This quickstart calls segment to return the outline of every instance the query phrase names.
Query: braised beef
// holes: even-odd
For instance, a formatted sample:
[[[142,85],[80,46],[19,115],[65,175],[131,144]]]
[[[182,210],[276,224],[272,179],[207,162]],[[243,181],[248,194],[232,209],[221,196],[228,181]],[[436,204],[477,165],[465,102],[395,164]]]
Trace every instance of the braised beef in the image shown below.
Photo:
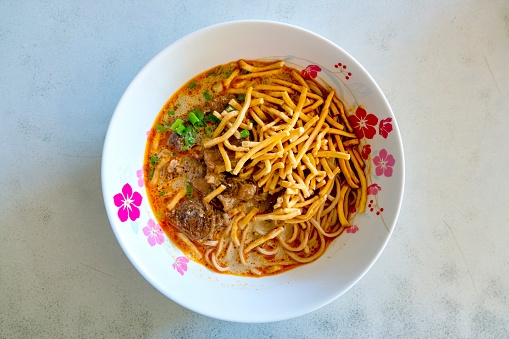
[[[226,194],[221,194],[216,197],[221,201],[221,202],[223,206],[223,211],[228,212],[235,208],[241,200],[234,196]]]
[[[217,197],[223,205],[223,209],[226,213],[232,209],[240,203],[244,201],[249,201],[255,198],[258,189],[256,185],[251,181],[239,178],[234,176],[225,175],[222,180],[221,183],[225,185],[226,189],[219,195]]]
[[[257,190],[257,186],[251,183],[244,183],[246,184],[242,184],[238,190],[237,195],[238,198],[242,200],[247,201],[254,198]]]
[[[222,157],[218,147],[214,145],[214,147],[204,149],[204,160],[207,167],[210,172],[217,172],[216,170],[220,168],[222,166],[224,166],[224,161]]]
[[[207,181],[205,177],[194,177],[190,182],[194,189],[198,191],[200,193],[205,196],[212,192],[213,190],[211,186]]]
[[[177,152],[183,152],[184,150],[184,138],[177,133],[173,131],[172,131],[169,138],[168,139],[167,145],[173,150]]]
[[[171,219],[175,227],[187,235],[190,239],[197,240],[202,240],[208,238],[212,233],[214,229],[212,224],[216,216],[213,208],[209,205],[200,197],[192,197],[194,198],[181,200],[174,210]]]
[[[212,173],[209,171],[208,171],[206,176],[205,177],[206,181],[215,188],[216,188],[222,184],[223,184],[224,180],[224,174],[218,173]]]
[[[187,157],[181,157],[179,165],[182,170],[187,172],[187,181],[190,181],[194,179],[192,178],[199,177],[205,177],[207,170],[205,164],[201,161],[193,158]]]
[[[271,195],[271,194],[266,195],[265,193],[260,194],[257,198],[254,198],[259,202],[259,206],[260,212],[265,213],[269,213],[274,210],[273,206],[277,203],[277,199],[283,195],[285,191],[280,191],[276,193]]]
[[[229,104],[230,100],[235,98],[234,95],[228,95],[224,96],[219,96],[212,99],[205,103],[204,108],[204,113],[208,113],[216,111],[220,113],[224,111]]]

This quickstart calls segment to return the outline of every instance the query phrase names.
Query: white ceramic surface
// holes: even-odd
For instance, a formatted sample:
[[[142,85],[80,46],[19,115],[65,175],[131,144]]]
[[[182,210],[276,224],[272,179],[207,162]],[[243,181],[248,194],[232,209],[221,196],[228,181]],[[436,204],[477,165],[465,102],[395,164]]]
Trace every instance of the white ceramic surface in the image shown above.
[[[136,76],[120,99],[110,123],[103,150],[102,169],[102,186],[106,209],[114,232],[125,253],[141,274],[157,289],[176,302],[196,312],[220,319],[242,322],[266,322],[287,319],[308,313],[330,302],[351,288],[372,266],[386,245],[394,229],[403,197],[404,177],[404,157],[401,139],[395,118],[387,101],[376,83],[358,62],[335,44],[309,31],[290,25],[264,21],[241,21],[216,25],[195,32],[175,42],[152,59]],[[147,134],[162,106],[179,87],[192,77],[214,66],[240,59],[284,59],[289,66],[303,70],[303,74],[326,82],[341,95],[357,132],[362,131],[362,154],[367,157],[370,189],[368,212],[355,218],[351,230],[337,238],[322,257],[315,262],[273,277],[249,278],[217,274],[194,262],[186,262],[181,253],[158,229],[146,196],[141,173]],[[119,209],[129,213],[119,214]]]

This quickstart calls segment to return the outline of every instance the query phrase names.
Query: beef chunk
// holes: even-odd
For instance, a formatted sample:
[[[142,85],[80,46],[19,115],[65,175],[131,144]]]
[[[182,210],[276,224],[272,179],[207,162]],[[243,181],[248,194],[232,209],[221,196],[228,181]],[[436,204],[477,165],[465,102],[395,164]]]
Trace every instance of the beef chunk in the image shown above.
[[[224,162],[218,147],[216,146],[211,148],[206,148],[204,151],[204,160],[206,165],[211,172],[218,172],[215,170],[217,170],[222,166],[224,166]]]
[[[203,162],[199,160],[189,157],[184,156],[180,160],[180,165],[177,169],[178,173],[187,173],[187,181],[192,181],[196,177],[204,177],[206,173],[206,168]]]
[[[177,205],[172,214],[173,214],[171,220],[177,229],[184,233],[191,239],[196,240],[200,240],[208,238],[212,234],[213,230],[212,224],[215,219],[213,208],[198,197],[196,197],[189,199],[184,199]]]
[[[245,183],[240,186],[238,190],[237,197],[242,200],[247,201],[254,198],[255,194],[256,194],[257,188],[255,184],[249,183]]]
[[[173,131],[172,131],[170,136],[168,139],[167,145],[177,152],[183,152],[184,150],[184,138],[177,133]]]
[[[216,197],[221,201],[221,202],[223,205],[223,210],[226,212],[228,212],[232,210],[240,201],[237,197],[230,195],[225,194],[221,194]]]
[[[233,177],[229,177],[225,182],[227,189],[221,194],[217,196],[223,205],[223,211],[228,212],[236,206],[243,201],[248,201],[256,197],[257,190],[257,186],[251,182],[247,182],[244,180]]]
[[[206,181],[215,188],[216,188],[221,185],[224,181],[224,174],[214,173],[207,172],[207,174],[205,177]]]
[[[207,102],[204,107],[204,112],[207,113],[216,111],[220,113],[224,111],[228,105],[230,100],[234,98],[234,96],[232,95],[227,95],[225,96],[219,96],[212,99]]]
[[[205,177],[194,177],[190,182],[194,189],[198,191],[200,193],[205,196],[212,192],[212,190],[213,190],[211,186],[207,181]]]

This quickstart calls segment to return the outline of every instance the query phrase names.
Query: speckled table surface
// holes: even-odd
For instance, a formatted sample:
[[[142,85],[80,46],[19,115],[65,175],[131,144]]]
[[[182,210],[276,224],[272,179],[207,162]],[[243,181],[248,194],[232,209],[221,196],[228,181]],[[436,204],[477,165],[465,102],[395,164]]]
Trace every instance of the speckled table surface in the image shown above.
[[[509,324],[509,160],[509,1],[407,1],[333,2],[261,1],[249,4],[243,1],[199,2],[86,1],[2,1],[0,9],[0,337],[226,337],[489,337],[508,338]],[[407,177],[403,207],[393,237],[376,264],[358,284],[334,302],[310,314],[288,321],[256,325],[222,322],[188,311],[157,292],[132,266],[115,239],[103,206],[100,179],[101,152],[108,123],[123,91],[142,66],[167,45],[193,31],[212,24],[239,19],[263,19],[281,21],[307,28],[337,43],[360,61],[378,82],[390,102],[399,124],[405,146]]]

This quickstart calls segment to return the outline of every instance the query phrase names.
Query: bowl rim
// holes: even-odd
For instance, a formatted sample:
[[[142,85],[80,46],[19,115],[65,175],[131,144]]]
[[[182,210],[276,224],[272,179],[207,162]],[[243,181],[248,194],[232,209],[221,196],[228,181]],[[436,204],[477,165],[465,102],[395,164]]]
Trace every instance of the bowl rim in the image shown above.
[[[334,42],[305,28],[291,24],[269,20],[233,20],[219,23],[204,27],[185,35],[174,41],[160,51],[147,62],[137,73],[124,90],[112,114],[104,140],[101,164],[101,186],[108,219],[117,240],[125,254],[136,269],[145,279],[160,292],[171,300],[188,309],[200,314],[217,319],[243,323],[262,323],[288,320],[314,311],[330,303],[349,290],[363,278],[376,262],[387,245],[395,229],[401,209],[404,195],[406,171],[404,150],[402,136],[394,113],[385,95],[378,84],[368,71],[355,58]],[[315,38],[321,40],[339,50],[350,57],[352,62],[356,65],[373,84],[374,88],[381,98],[381,102],[394,119],[392,121],[397,137],[394,147],[399,149],[401,156],[400,162],[401,170],[401,175],[398,183],[400,188],[395,206],[395,216],[389,228],[390,232],[368,264],[343,290],[338,289],[316,306],[308,309],[304,312],[289,312],[284,316],[271,320],[243,319],[233,319],[199,309],[192,305],[187,304],[177,296],[166,293],[160,283],[151,278],[145,268],[132,253],[120,235],[118,228],[114,226],[115,215],[113,211],[107,207],[107,203],[110,199],[105,190],[107,169],[105,165],[106,147],[111,142],[113,126],[112,122],[120,113],[119,109],[133,85],[151,66],[157,60],[163,57],[166,51],[178,44],[182,44],[187,40],[191,40],[207,31],[223,27],[241,25],[245,24],[267,24],[295,29],[311,35]]]

